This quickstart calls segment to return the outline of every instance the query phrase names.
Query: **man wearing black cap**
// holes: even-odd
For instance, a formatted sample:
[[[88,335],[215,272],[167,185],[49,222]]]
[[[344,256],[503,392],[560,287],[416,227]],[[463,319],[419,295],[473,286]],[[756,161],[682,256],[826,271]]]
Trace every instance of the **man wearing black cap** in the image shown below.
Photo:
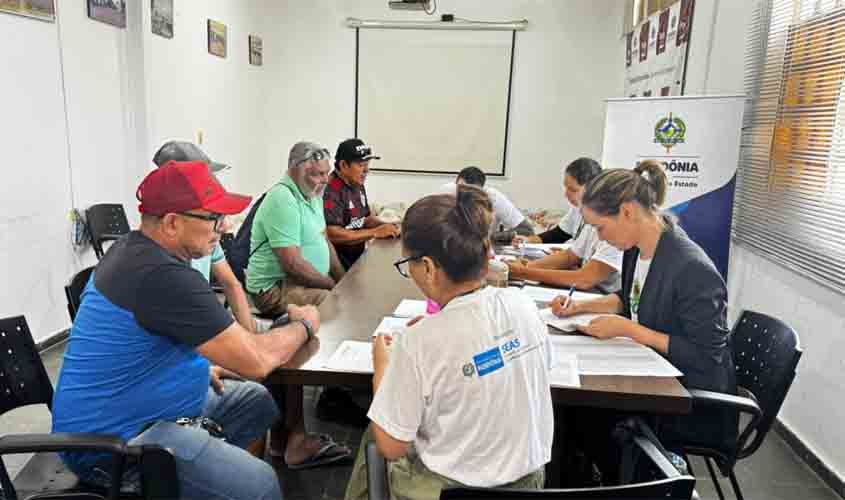
[[[225,258],[222,248],[218,243],[210,255],[192,259],[191,266],[202,274],[210,282],[212,274],[221,287],[228,303],[236,320],[245,328],[251,331],[256,331],[256,325],[244,290]],[[170,161],[184,162],[189,161],[198,161],[207,164],[211,173],[228,170],[230,165],[212,161],[199,147],[192,143],[181,141],[168,141],[156,152],[153,158],[154,164],[159,167]]]
[[[371,148],[358,138],[352,138],[339,143],[335,157],[335,168],[330,177],[327,188],[324,193],[324,211],[328,237],[334,245],[343,264],[348,269],[364,251],[366,241],[375,238],[384,238],[399,237],[400,231],[398,224],[385,223],[371,214],[364,184],[369,171],[369,160],[380,160],[379,156],[374,155]]]

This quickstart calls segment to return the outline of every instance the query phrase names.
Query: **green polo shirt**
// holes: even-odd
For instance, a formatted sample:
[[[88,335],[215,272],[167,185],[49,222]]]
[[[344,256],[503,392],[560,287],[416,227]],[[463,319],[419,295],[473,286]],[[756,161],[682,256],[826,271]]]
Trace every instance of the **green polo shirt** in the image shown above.
[[[325,233],[326,229],[322,197],[305,198],[296,184],[288,175],[280,182],[270,189],[257,211],[254,219],[251,236],[250,253],[259,248],[250,258],[247,269],[246,288],[251,293],[258,293],[269,289],[277,282],[285,279],[285,275],[272,248],[281,248],[295,246],[300,247],[301,255],[320,273],[327,275],[330,268],[330,255]]]

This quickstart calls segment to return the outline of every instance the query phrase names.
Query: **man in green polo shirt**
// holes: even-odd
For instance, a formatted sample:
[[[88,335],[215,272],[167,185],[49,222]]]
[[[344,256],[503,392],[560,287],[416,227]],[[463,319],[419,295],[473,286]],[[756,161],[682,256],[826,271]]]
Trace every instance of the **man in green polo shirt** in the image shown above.
[[[256,213],[251,234],[251,254],[246,273],[246,289],[253,297],[255,305],[262,313],[274,315],[284,313],[288,304],[304,305],[308,304],[319,305],[342,276],[344,271],[333,246],[327,238],[323,206],[323,192],[328,182],[330,153],[320,145],[309,142],[299,142],[293,146],[289,155],[287,175],[269,190]]]

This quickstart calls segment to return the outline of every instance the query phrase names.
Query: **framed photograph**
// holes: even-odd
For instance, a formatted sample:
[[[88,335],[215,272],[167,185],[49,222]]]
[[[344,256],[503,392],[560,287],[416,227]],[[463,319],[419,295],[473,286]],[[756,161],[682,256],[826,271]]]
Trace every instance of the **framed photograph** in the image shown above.
[[[226,25],[222,23],[209,19],[207,28],[208,34],[208,52],[214,55],[224,58],[226,57],[227,43]]]
[[[173,0],[151,0],[151,17],[152,33],[153,33],[168,39],[173,38]]]
[[[249,35],[249,64],[257,66],[262,66],[263,62],[262,55],[263,51],[262,44],[262,40],[260,37],[253,35]]]
[[[0,0],[0,12],[5,12],[50,22],[55,22],[55,7],[54,0]]]
[[[122,28],[126,28],[126,0],[87,0],[88,12],[88,18]]]

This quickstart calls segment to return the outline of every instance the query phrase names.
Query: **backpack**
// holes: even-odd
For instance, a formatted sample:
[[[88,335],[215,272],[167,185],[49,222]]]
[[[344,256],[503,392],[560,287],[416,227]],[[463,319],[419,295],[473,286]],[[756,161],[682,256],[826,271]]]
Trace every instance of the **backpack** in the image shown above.
[[[266,196],[266,192],[258,198],[251,208],[239,229],[235,237],[225,242],[221,241],[226,259],[234,274],[241,284],[245,289],[245,270],[248,265],[250,257],[264,245],[267,241],[267,239],[250,252],[251,236],[254,219],[258,209]]]

